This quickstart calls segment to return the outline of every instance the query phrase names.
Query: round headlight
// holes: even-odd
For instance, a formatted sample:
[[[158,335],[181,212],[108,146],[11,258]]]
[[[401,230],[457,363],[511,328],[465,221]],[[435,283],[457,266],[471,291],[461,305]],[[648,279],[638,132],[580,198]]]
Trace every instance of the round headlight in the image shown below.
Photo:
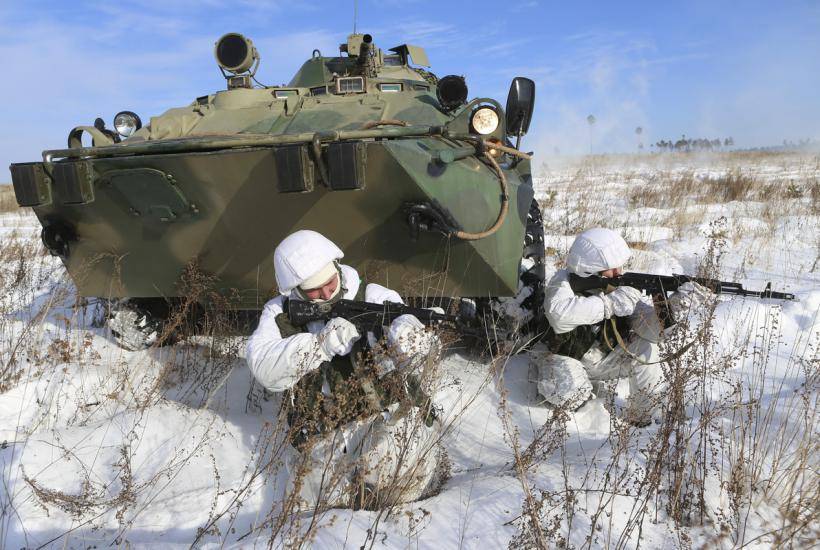
[[[116,114],[114,118],[114,127],[118,134],[124,138],[128,138],[143,126],[138,115],[130,111],[123,111]]]
[[[499,116],[495,109],[488,107],[482,107],[473,112],[470,122],[472,129],[477,133],[484,135],[493,133],[499,127]]]

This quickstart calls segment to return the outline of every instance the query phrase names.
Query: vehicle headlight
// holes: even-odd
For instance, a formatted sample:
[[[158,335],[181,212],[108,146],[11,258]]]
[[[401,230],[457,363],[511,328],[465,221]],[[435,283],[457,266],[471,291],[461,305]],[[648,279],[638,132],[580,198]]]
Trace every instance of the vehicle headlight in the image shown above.
[[[128,138],[143,126],[138,115],[130,111],[122,111],[115,115],[113,124],[118,134],[124,138]]]
[[[495,109],[488,107],[481,107],[474,111],[471,117],[470,122],[472,129],[477,133],[483,135],[491,134],[493,132],[499,127],[499,116]]]

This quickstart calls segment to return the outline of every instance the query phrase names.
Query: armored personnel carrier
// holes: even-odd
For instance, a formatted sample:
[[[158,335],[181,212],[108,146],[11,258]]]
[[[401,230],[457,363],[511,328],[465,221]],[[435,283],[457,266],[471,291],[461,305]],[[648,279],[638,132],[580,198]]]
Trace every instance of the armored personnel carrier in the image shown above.
[[[511,304],[530,311],[529,326],[536,322],[543,295],[543,237],[539,211],[533,199],[529,156],[517,149],[529,126],[534,106],[534,83],[526,78],[514,78],[504,107],[491,97],[468,100],[468,85],[462,76],[435,77],[423,48],[406,44],[382,51],[367,33],[350,35],[337,56],[327,57],[316,49],[286,86],[262,86],[254,80],[260,57],[250,38],[231,32],[215,42],[215,58],[226,80],[226,89],[198,97],[187,106],[171,109],[144,124],[133,111],[117,112],[110,130],[102,120],[69,131],[68,148],[44,151],[42,161],[10,165],[17,202],[33,209],[42,225],[42,241],[50,253],[60,257],[82,296],[103,298],[112,305],[113,330],[126,348],[151,342],[127,335],[126,324],[149,333],[175,303],[192,296],[183,279],[194,269],[208,277],[214,290],[195,297],[206,308],[220,295],[219,307],[257,313],[276,289],[271,256],[278,241],[295,230],[309,228],[327,235],[345,251],[345,262],[355,266],[368,281],[385,284],[409,298],[467,297],[475,304],[503,305],[497,299],[518,296]]]

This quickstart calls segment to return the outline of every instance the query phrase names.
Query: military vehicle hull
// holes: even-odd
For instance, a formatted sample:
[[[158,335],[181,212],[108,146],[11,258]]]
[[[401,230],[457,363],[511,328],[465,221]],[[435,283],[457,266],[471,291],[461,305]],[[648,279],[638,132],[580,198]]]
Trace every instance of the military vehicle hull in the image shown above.
[[[82,296],[106,298],[112,333],[130,350],[152,341],[180,302],[247,312],[259,311],[276,291],[272,256],[277,243],[299,228],[324,233],[345,251],[345,260],[369,282],[381,283],[408,298],[468,297],[476,318],[496,318],[490,298],[513,296],[535,321],[542,318],[543,280],[543,231],[531,184],[529,155],[517,149],[521,138],[527,132],[534,103],[534,82],[518,76],[512,82],[505,109],[491,97],[469,100],[465,78],[451,74],[441,79],[416,65],[430,66],[422,48],[405,44],[385,51],[373,45],[371,35],[351,34],[337,57],[323,57],[317,49],[286,86],[256,86],[252,81],[260,57],[251,40],[231,32],[216,42],[215,55],[228,87],[152,118],[145,128],[133,111],[121,111],[113,118],[115,133],[100,118],[91,126],[77,126],[68,133],[68,149],[44,151],[42,162],[12,164],[11,174],[19,205],[32,207],[43,226],[42,240],[51,253],[61,258]],[[91,146],[83,146],[82,136],[91,137]]]
[[[318,171],[305,146],[236,147],[213,150],[101,157],[41,164],[16,165],[22,170],[41,173],[50,199],[33,209],[45,228],[61,232],[59,253],[82,295],[121,298],[178,297],[185,292],[179,277],[194,261],[200,270],[215,277],[216,287],[240,309],[259,309],[275,290],[271,256],[278,241],[297,229],[310,228],[331,236],[346,253],[345,261],[356,266],[367,280],[391,286],[407,296],[508,296],[517,292],[520,256],[508,252],[523,247],[526,216],[534,193],[521,166],[505,171],[510,201],[509,216],[494,235],[471,242],[433,232],[414,233],[407,219],[407,205],[432,202],[444,208],[460,229],[480,233],[495,222],[502,201],[497,174],[474,155],[447,163],[439,161],[443,150],[458,154],[465,146],[457,141],[433,136],[423,138],[344,141],[351,153],[348,174],[327,174],[328,179],[357,179],[353,190],[349,181],[318,183]],[[288,172],[280,167],[296,155],[304,165]],[[153,149],[185,148],[187,140],[178,140]],[[210,140],[188,140],[188,145],[202,145]],[[283,149],[298,149],[287,158]]]

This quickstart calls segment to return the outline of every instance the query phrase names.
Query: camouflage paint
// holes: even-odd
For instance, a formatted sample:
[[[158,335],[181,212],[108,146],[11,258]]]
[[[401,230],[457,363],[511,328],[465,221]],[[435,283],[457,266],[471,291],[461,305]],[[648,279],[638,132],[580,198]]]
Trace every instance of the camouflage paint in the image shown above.
[[[528,161],[504,165],[509,188],[510,213],[498,233],[472,243],[424,231],[413,241],[404,211],[405,203],[435,200],[467,231],[482,231],[494,222],[500,208],[500,190],[497,175],[475,155],[449,163],[437,162],[439,151],[463,149],[469,142],[445,136],[469,133],[470,112],[478,105],[494,104],[502,121],[491,137],[504,141],[503,110],[493,100],[475,100],[451,114],[439,109],[435,85],[411,67],[382,65],[383,53],[378,49],[378,77],[366,79],[366,93],[311,95],[310,87],[333,83],[329,68],[349,67],[355,58],[314,58],[305,63],[288,87],[227,90],[201,97],[186,107],[169,110],[121,144],[44,152],[45,163],[36,163],[38,184],[52,196],[33,209],[44,226],[71,228],[68,254],[61,257],[82,295],[109,297],[172,297],[180,295],[179,280],[183,268],[196,258],[204,271],[217,277],[221,292],[239,291],[241,308],[260,309],[275,285],[271,259],[276,244],[295,229],[316,229],[332,239],[346,252],[345,262],[357,267],[368,280],[385,284],[408,296],[505,296],[516,292],[527,211],[533,196]],[[364,148],[364,189],[334,190],[322,184],[309,142],[317,132],[346,131]],[[285,143],[304,143],[311,189],[304,192],[281,192],[275,151]],[[395,118],[410,124],[409,128],[382,126],[359,132],[365,123]],[[379,84],[401,84],[402,92],[382,92]]]

